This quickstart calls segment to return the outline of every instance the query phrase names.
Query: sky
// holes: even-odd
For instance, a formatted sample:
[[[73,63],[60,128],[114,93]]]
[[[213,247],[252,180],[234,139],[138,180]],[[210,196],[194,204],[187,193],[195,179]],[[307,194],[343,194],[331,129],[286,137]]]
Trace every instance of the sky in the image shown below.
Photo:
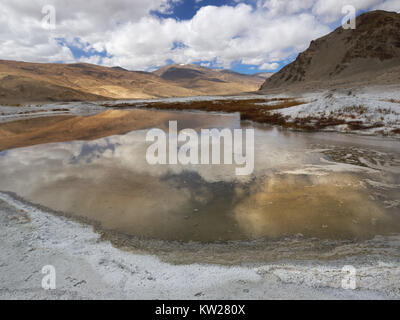
[[[1,0],[0,5],[0,59],[33,62],[69,63],[84,62],[108,66],[119,66],[129,70],[151,71],[170,63],[185,64],[192,63],[206,67],[230,69],[241,73],[275,72],[292,61],[309,46],[310,41],[329,33],[339,26],[346,14],[341,12],[344,5],[353,5],[357,14],[376,9],[400,12],[400,0],[394,0],[180,0]]]

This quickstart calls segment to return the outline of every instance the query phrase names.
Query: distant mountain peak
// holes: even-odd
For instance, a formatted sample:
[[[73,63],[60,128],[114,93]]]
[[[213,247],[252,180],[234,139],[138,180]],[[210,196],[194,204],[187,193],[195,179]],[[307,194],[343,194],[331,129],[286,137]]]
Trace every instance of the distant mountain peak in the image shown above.
[[[258,89],[265,78],[257,76],[243,74],[227,69],[214,69],[194,64],[170,64],[152,72],[167,81],[171,81],[185,88],[190,89],[200,90],[206,94],[210,94],[211,91],[237,93],[254,91]]]

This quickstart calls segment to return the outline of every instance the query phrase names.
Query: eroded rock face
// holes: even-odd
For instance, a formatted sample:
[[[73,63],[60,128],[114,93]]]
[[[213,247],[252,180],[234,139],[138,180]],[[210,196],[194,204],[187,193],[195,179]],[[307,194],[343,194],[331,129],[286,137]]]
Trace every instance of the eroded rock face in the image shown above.
[[[374,11],[360,15],[356,21],[356,29],[344,29],[340,27],[329,34],[312,42],[307,50],[299,54],[296,60],[265,81],[260,90],[265,90],[283,87],[308,85],[313,83],[315,87],[328,87],[335,84],[344,83],[365,82],[372,84],[399,83],[400,73],[400,14],[383,11]]]

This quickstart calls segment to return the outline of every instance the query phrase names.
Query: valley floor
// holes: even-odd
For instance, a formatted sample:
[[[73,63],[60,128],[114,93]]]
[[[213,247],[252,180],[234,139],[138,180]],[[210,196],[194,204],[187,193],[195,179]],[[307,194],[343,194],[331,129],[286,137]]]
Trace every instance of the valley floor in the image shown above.
[[[324,90],[312,92],[290,92],[263,94],[251,94],[236,96],[203,96],[179,98],[168,98],[144,100],[121,100],[102,102],[87,102],[57,103],[40,105],[36,104],[27,104],[20,107],[0,105],[0,123],[17,120],[59,115],[88,116],[97,114],[109,109],[127,109],[138,108],[162,110],[192,110],[218,112],[240,112],[242,120],[250,120],[261,123],[281,126],[289,129],[313,131],[317,130],[374,135],[385,135],[396,136],[400,134],[400,85],[394,85],[390,86],[380,86]]]
[[[400,236],[376,237],[366,248],[358,247],[356,252],[363,252],[363,259],[352,255],[355,251],[353,246],[341,246],[340,251],[350,253],[351,258],[341,259],[341,255],[326,260],[294,261],[242,264],[229,266],[217,264],[172,264],[162,261],[159,257],[141,252],[125,251],[114,247],[89,226],[50,213],[43,208],[36,207],[8,194],[0,192],[0,299],[212,299],[400,299],[400,267],[398,253],[389,252],[384,244],[390,244],[389,248],[399,248]],[[105,116],[110,116],[108,108],[137,108],[207,110],[198,107],[207,105],[210,111],[241,112],[245,119],[277,124],[293,129],[315,129],[367,134],[397,135],[400,131],[400,91],[378,89],[374,90],[347,90],[307,94],[225,97],[203,97],[168,99],[145,101],[121,101],[106,105],[98,103],[79,103],[16,107],[0,106],[0,122],[8,124],[13,120],[30,119],[37,117],[61,115],[80,116],[94,116],[105,111]],[[48,291],[42,289],[41,282],[44,276],[41,271],[44,265],[54,265],[57,273],[57,289]],[[346,265],[353,265],[357,271],[357,290],[346,290],[342,288],[343,273],[342,268]],[[17,138],[19,133],[17,126],[14,131],[6,128],[4,132]],[[52,141],[37,141],[32,138],[33,144]],[[73,134],[73,126],[65,130]],[[27,136],[21,136],[20,140],[26,141]],[[74,135],[71,140],[82,138]],[[239,103],[251,100],[251,104]],[[332,248],[333,254],[340,249]],[[42,135],[47,139],[52,135]]]
[[[316,130],[363,134],[394,135],[400,134],[400,88],[397,84],[393,86],[382,86],[324,90],[313,92],[286,92],[279,94],[247,95],[232,97],[205,97],[173,99],[107,103],[101,105],[110,108],[122,108],[137,107],[161,109],[214,111],[221,112],[240,112],[242,120],[251,120],[257,122],[280,126],[290,129],[312,131]]]

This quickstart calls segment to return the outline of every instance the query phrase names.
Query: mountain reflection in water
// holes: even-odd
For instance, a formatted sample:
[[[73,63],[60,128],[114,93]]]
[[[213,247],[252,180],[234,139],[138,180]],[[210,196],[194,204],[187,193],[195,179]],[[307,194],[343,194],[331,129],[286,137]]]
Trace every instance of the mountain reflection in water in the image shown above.
[[[371,144],[376,145],[380,153],[400,152],[400,142],[396,141],[381,143],[375,138],[316,133],[291,132],[259,126],[255,128],[255,170],[251,176],[235,176],[235,165],[148,165],[145,156],[148,145],[145,141],[146,130],[137,130],[121,135],[115,135],[91,141],[78,141],[44,144],[0,152],[0,190],[14,192],[28,200],[56,210],[66,212],[98,222],[106,229],[140,237],[156,239],[211,242],[218,240],[240,240],[260,238],[278,238],[289,235],[301,234],[307,237],[335,239],[359,239],[370,238],[378,234],[398,233],[400,229],[399,209],[400,189],[400,166],[397,162],[377,167],[346,163],[346,154],[343,161],[332,161],[332,156],[327,156],[325,150],[351,154],[357,148],[371,150]],[[170,114],[162,121],[177,120],[180,128],[241,127],[237,115],[212,115],[197,117],[192,113],[179,112]],[[364,154],[364,158],[376,164],[372,155]]]

